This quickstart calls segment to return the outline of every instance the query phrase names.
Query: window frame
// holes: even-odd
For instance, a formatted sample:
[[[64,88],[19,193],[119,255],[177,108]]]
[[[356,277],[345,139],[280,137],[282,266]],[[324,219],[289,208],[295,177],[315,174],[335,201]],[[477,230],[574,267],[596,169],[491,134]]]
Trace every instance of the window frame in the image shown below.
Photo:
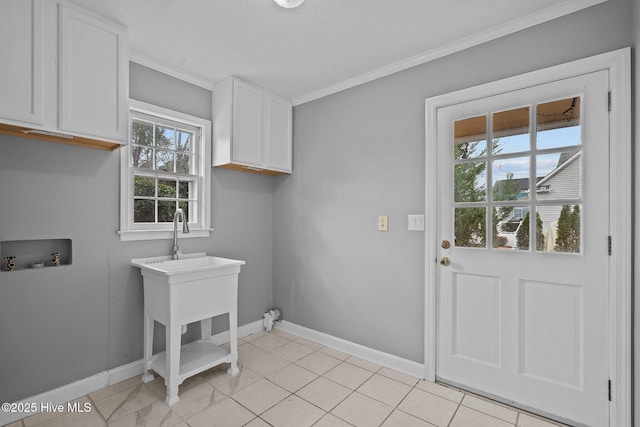
[[[197,208],[195,214],[197,221],[189,223],[190,233],[180,236],[186,238],[209,237],[212,230],[211,225],[211,171],[209,161],[211,153],[211,121],[151,104],[136,100],[130,99],[129,104],[127,144],[120,148],[120,229],[118,233],[122,241],[169,239],[173,237],[173,223],[143,223],[137,224],[133,222],[134,189],[135,169],[131,164],[131,125],[134,114],[138,113],[182,124],[200,129],[200,138],[194,138],[194,142],[198,147],[197,162],[198,170],[196,188]],[[159,177],[165,174],[161,171],[151,171]]]

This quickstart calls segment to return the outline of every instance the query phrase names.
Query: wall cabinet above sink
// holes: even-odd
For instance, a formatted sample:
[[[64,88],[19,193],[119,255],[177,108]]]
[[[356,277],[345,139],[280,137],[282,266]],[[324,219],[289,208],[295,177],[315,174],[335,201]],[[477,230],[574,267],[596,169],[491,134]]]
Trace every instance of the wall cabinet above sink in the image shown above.
[[[215,85],[213,111],[214,120],[213,127],[213,166],[262,174],[273,175],[292,172],[292,103],[287,99],[230,75]]]
[[[6,18],[0,28],[0,55],[7,60],[0,69],[0,133],[105,149],[114,149],[126,143],[127,130],[128,74],[128,58],[126,30],[120,26],[63,1],[21,0],[3,0],[0,4],[0,14]]]

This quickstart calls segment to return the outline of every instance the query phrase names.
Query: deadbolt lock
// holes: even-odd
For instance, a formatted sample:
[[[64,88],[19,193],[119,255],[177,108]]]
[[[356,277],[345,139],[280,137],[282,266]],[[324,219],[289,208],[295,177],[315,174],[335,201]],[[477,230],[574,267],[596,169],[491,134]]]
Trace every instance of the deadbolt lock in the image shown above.
[[[449,241],[447,240],[443,240],[441,244],[441,247],[444,249],[449,249],[450,247],[451,246]]]
[[[447,257],[442,257],[440,261],[440,264],[443,266],[449,266],[451,262],[451,260]]]

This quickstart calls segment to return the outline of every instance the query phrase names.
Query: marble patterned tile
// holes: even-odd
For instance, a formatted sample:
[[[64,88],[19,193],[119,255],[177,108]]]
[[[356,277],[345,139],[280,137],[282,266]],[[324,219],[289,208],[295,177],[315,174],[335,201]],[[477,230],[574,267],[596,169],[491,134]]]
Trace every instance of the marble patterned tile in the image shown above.
[[[467,394],[462,401],[462,405],[475,410],[492,416],[501,419],[515,425],[518,415],[516,411],[500,404],[496,403]]]
[[[283,330],[277,327],[274,327],[271,332],[273,334],[277,335],[290,341],[293,341],[301,337]]]
[[[416,385],[418,383],[419,379],[413,376],[406,374],[384,367],[382,367],[377,373],[406,384],[412,386]]]
[[[252,341],[251,340],[251,344],[262,348],[266,350],[273,350],[286,344],[290,342],[290,341],[284,338],[274,334],[267,334]]]
[[[180,400],[175,404],[171,406],[171,410],[177,414],[180,418],[185,419],[211,406],[225,398],[227,396],[207,382],[205,382],[190,388],[183,392],[180,391],[179,396]],[[154,424],[146,424],[150,426]]]
[[[505,421],[475,410],[464,406],[460,406],[457,411],[453,419],[449,425],[451,427],[512,427],[514,425]]]
[[[255,415],[230,398],[227,398],[185,420],[188,426],[193,427],[239,427],[243,426],[255,418]]]
[[[163,402],[157,402],[109,423],[109,427],[136,427],[143,426],[166,427],[172,427],[182,423],[182,419],[168,406]]]
[[[23,422],[24,422],[25,427],[30,427],[46,425],[53,423],[55,419],[63,416],[69,413],[69,407],[68,403],[63,403],[63,411],[59,412],[41,412],[25,418],[21,421],[17,421],[21,427]],[[88,396],[84,396],[71,402],[73,407],[83,408],[83,411],[87,403],[92,412],[96,410],[94,404]]]
[[[294,341],[302,345],[304,345],[310,348],[315,351],[322,347],[322,345],[313,341],[309,340],[305,338],[299,338]]]
[[[307,427],[313,425],[325,415],[324,411],[294,395],[290,396],[261,415],[261,418],[270,424],[275,427]]]
[[[319,420],[313,427],[352,427],[352,425],[329,413]]]
[[[245,366],[240,365],[239,368],[240,372],[237,375],[233,376],[225,372],[221,372],[220,374],[210,377],[207,382],[225,395],[229,396],[234,394],[238,391],[259,380],[264,376]]]
[[[372,376],[375,375],[370,371],[345,362],[344,362],[342,363],[326,373],[323,376],[328,379],[338,383],[353,390],[357,389],[360,386]]]
[[[375,374],[357,389],[358,392],[365,395],[380,401],[391,406],[395,406],[410,392],[412,388],[405,384],[381,375]]]
[[[294,393],[318,377],[318,375],[295,364],[290,364],[285,367],[267,376],[269,380],[282,387],[292,393]]]
[[[327,379],[322,377],[320,377],[315,380],[298,391],[295,394],[326,411],[330,411],[353,392],[350,389]]]
[[[556,423],[550,420],[547,420],[524,413],[521,412],[518,417],[517,427],[551,427],[564,426],[564,424]]]
[[[265,330],[261,330],[261,331],[256,332],[242,337],[242,340],[246,342],[250,342],[256,339],[264,336],[268,334]]]
[[[341,419],[356,426],[363,427],[376,427],[381,425],[382,423],[392,411],[392,407],[376,400],[355,392],[349,396],[333,409],[330,413]]]
[[[329,347],[323,346],[316,351],[318,351],[338,359],[343,361],[350,357],[350,355],[346,353],[340,351]]]
[[[317,374],[322,375],[342,362],[340,360],[323,353],[316,351],[302,358],[295,362],[296,364]]]
[[[314,351],[308,347],[302,345],[295,342],[289,342],[273,350],[273,353],[284,359],[289,361],[294,362],[312,353]]]
[[[268,351],[260,347],[256,346],[251,343],[245,343],[245,344],[238,346],[238,361],[240,364],[244,364],[247,362],[269,354]]]
[[[290,395],[290,393],[281,387],[265,379],[262,379],[239,391],[233,395],[233,399],[249,410],[258,415],[275,405]]]
[[[433,425],[425,421],[401,411],[396,409],[391,414],[385,421],[382,425],[382,427],[433,427]]]
[[[126,390],[130,390],[137,386],[142,384],[141,375],[136,376],[128,379],[114,384],[102,389],[95,392],[89,394],[89,396],[93,401],[97,401],[113,395],[122,392]],[[157,374],[153,373],[156,379],[160,378]]]
[[[113,421],[142,409],[158,401],[158,396],[142,383],[129,390],[125,390],[94,402],[96,407],[107,421]]]
[[[435,425],[439,427],[444,427],[448,425],[457,409],[459,405],[451,401],[427,392],[414,388],[409,393],[405,399],[397,406],[400,410]]]
[[[262,376],[266,376],[274,372],[287,366],[290,362],[270,352],[260,357],[245,362],[245,366],[262,375]]]
[[[453,388],[441,385],[430,381],[420,380],[415,386],[420,389],[447,399],[457,403],[460,403],[464,397],[464,393],[460,391]]]
[[[355,356],[350,356],[344,361],[351,364],[367,370],[375,373],[376,372],[381,369],[382,366],[380,365],[366,360]]]
[[[243,427],[270,427],[270,425],[260,418],[258,417],[257,417]]]

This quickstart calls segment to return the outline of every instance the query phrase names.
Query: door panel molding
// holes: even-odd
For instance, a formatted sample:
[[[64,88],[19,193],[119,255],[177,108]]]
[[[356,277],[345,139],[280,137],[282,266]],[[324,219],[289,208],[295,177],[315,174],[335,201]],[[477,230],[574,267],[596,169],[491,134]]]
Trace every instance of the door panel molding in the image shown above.
[[[609,281],[609,370],[612,383],[609,425],[624,427],[632,425],[632,348],[631,344],[632,324],[631,296],[632,282],[632,193],[631,136],[631,51],[629,47],[595,56],[430,98],[425,101],[426,120],[425,211],[427,217],[425,243],[425,380],[436,381],[437,326],[437,301],[438,209],[437,203],[441,189],[437,174],[437,113],[440,108],[603,70],[609,70],[609,87],[612,95],[609,119],[610,163],[609,193],[610,197],[609,233],[611,237],[611,251]]]

